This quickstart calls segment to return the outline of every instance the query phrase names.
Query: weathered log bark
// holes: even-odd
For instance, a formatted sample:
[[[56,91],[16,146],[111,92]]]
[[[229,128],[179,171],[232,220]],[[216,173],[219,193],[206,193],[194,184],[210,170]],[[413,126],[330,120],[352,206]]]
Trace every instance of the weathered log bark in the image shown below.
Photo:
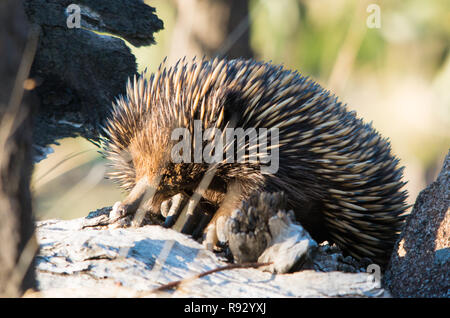
[[[75,219],[70,221],[48,220],[38,223],[37,235],[41,246],[41,252],[37,259],[37,278],[41,287],[40,297],[219,297],[223,298],[234,297],[266,298],[271,297],[388,297],[389,293],[380,286],[380,282],[374,282],[372,275],[364,272],[364,268],[355,273],[346,273],[338,271],[343,269],[340,265],[346,265],[341,253],[331,251],[332,247],[320,249],[316,255],[321,272],[306,270],[290,274],[282,274],[274,275],[261,269],[250,268],[221,271],[199,278],[203,273],[229,265],[188,236],[157,225],[150,225],[137,228],[98,229],[90,227],[84,227],[86,219]],[[157,288],[178,280],[185,280],[178,288],[162,291]],[[110,210],[105,208],[95,214],[100,214]]]

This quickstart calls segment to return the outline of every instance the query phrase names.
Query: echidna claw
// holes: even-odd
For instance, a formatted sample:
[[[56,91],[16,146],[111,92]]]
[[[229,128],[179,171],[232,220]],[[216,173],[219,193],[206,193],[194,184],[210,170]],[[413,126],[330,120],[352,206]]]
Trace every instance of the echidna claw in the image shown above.
[[[126,210],[122,202],[118,201],[113,205],[113,206],[111,211],[109,215],[110,220],[113,222],[118,220],[126,215]]]
[[[205,237],[203,241],[203,244],[207,250],[212,251],[213,251],[215,246],[216,246],[218,241],[216,228],[216,224],[214,223],[210,223],[205,230]]]
[[[133,218],[133,215],[127,213],[126,208],[122,203],[123,202],[117,201],[113,206],[107,210],[103,209],[99,212],[93,212],[88,215],[83,221],[82,228],[91,227],[98,227],[121,228],[131,226]]]

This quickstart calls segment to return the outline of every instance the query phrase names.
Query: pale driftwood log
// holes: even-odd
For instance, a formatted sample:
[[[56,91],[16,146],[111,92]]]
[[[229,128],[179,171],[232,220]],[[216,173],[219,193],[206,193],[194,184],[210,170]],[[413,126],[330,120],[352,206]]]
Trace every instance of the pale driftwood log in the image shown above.
[[[172,291],[153,293],[154,289],[171,282],[187,278],[228,264],[188,236],[156,225],[150,225],[138,228],[114,229],[97,229],[85,226],[85,219],[76,219],[71,221],[51,220],[37,223],[37,235],[42,250],[37,258],[36,276],[40,289],[39,296],[76,297],[221,297],[385,297],[390,295],[367,273],[319,272],[308,270],[290,274],[274,274],[257,269],[237,269],[222,271],[197,279],[192,280]]]

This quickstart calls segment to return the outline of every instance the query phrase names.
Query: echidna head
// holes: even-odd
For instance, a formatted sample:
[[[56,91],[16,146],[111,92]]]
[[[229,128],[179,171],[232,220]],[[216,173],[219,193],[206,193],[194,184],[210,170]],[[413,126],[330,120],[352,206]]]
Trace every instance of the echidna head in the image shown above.
[[[157,211],[161,202],[179,193],[192,195],[212,163],[203,160],[205,145],[211,142],[200,137],[200,141],[196,139],[195,130],[200,129],[204,132],[210,129],[217,129],[222,131],[229,126],[235,112],[232,106],[237,104],[236,96],[233,91],[220,90],[209,95],[207,99],[203,100],[196,113],[192,115],[192,105],[163,91],[151,94],[149,84],[144,75],[134,80],[134,85],[128,84],[126,97],[120,97],[115,103],[113,112],[106,125],[104,137],[104,154],[109,160],[112,171],[108,176],[119,184],[130,193],[124,203],[136,207],[136,202],[140,201],[147,191],[153,192],[153,199],[149,209]],[[230,165],[222,162],[216,162],[219,168],[216,172],[215,183],[222,186],[223,182],[216,180],[228,174],[220,169],[225,168],[229,172]],[[199,150],[201,154],[201,160],[196,159]]]
[[[136,206],[135,202],[141,201],[146,191],[153,192],[153,201],[146,203],[151,212],[157,212],[162,202],[179,193],[190,195],[198,185],[207,167],[205,163],[174,162],[171,153],[177,141],[171,139],[171,133],[174,128],[174,121],[161,121],[150,118],[145,121],[144,127],[134,132],[134,136],[127,141],[127,147],[119,147],[117,142],[108,144],[105,153],[111,163],[113,170],[110,174],[111,178],[118,183],[126,190],[130,192],[124,203],[132,209]],[[113,127],[109,127],[110,132]]]

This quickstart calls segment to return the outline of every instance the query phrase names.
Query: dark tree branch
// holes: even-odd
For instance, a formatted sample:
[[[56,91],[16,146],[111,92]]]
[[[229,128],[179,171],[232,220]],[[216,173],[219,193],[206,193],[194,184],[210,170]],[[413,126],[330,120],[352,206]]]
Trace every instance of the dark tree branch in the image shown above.
[[[154,43],[153,33],[163,29],[163,24],[154,13],[155,9],[138,0],[82,0],[75,2],[71,0],[25,0],[24,6],[29,20],[43,29],[31,75],[39,85],[36,90],[40,100],[40,105],[34,119],[34,141],[36,158],[45,157],[45,147],[64,137],[82,136],[94,142],[98,141],[99,127],[103,122],[115,97],[124,92],[125,84],[128,78],[136,74],[137,67],[135,58],[122,39],[108,35],[100,35],[92,31],[104,32],[122,37],[134,45],[139,46]],[[73,2],[80,7],[80,20],[81,28],[69,28],[66,23],[70,12],[66,8]]]

